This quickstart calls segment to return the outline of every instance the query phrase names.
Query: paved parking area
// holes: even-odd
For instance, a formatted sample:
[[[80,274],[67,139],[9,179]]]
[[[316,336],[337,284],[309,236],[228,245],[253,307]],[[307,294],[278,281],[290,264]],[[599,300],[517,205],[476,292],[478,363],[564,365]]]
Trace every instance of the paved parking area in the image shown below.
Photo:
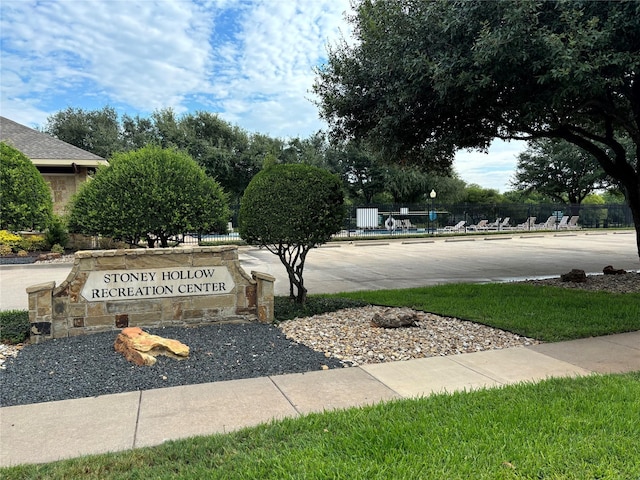
[[[414,287],[447,283],[472,282],[496,282],[541,277],[558,276],[576,267],[590,273],[601,273],[605,266],[610,265],[630,271],[640,270],[640,263],[633,231],[581,232],[566,233],[520,234],[492,236],[439,237],[424,239],[398,239],[375,241],[336,242],[313,250],[308,255],[304,271],[304,281],[310,294],[349,291]],[[25,291],[28,286],[53,281],[59,284],[65,279],[71,268],[70,264],[35,265],[24,266],[0,266],[0,310],[28,309],[28,299]],[[287,273],[277,257],[265,249],[242,247],[239,253],[241,264],[247,272],[257,271],[276,276],[276,295],[288,295],[289,287]]]
[[[420,286],[464,282],[497,282],[529,278],[558,276],[576,267],[590,273],[602,273],[602,269],[608,265],[632,271],[640,270],[640,263],[633,231],[597,234],[587,233],[490,236],[472,236],[426,239],[414,239],[368,242],[361,241],[320,247],[309,253],[304,272],[305,285],[310,293],[330,293],[349,291],[416,287]],[[276,289],[278,295],[288,295],[288,281],[285,270],[274,254],[253,248],[243,251],[240,256],[244,269],[269,273],[277,278]]]

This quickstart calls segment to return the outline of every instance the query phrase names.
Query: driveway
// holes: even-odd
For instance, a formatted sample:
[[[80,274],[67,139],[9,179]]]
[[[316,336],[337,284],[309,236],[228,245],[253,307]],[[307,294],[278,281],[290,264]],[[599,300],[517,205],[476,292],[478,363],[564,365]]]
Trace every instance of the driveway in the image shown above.
[[[521,234],[494,236],[470,236],[405,240],[341,242],[320,247],[309,253],[304,271],[305,284],[310,294],[349,291],[414,287],[447,283],[472,282],[494,282],[556,276],[576,268],[584,270],[588,273],[601,273],[606,265],[633,271],[640,270],[640,263],[635,242],[635,234],[631,231],[587,231],[565,233]],[[36,265],[23,266],[0,266],[0,310],[28,309],[28,299],[25,291],[28,286],[53,281],[59,284],[65,279],[71,268],[70,264]],[[276,295],[288,295],[289,287],[286,271],[276,256],[265,249],[241,246],[239,253],[241,264],[247,272],[257,271],[276,276]]]

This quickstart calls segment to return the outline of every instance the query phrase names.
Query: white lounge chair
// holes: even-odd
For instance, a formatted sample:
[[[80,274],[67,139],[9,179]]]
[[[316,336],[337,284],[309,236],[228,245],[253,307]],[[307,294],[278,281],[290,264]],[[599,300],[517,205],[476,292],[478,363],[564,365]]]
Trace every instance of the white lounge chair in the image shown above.
[[[563,215],[561,219],[556,228],[559,229],[565,229],[568,227],[568,223],[570,219],[570,217],[565,215]]]
[[[510,229],[510,217],[505,217],[502,221],[498,227],[498,230]]]
[[[416,227],[411,223],[410,219],[407,218],[402,220],[402,228],[406,230],[415,229]]]
[[[533,216],[535,217],[528,217],[526,221],[522,223],[515,226],[514,229],[521,230],[529,230],[533,228],[534,228],[537,217]]]
[[[488,226],[488,220],[481,220],[475,225],[471,225],[467,227],[467,230],[474,231],[483,230],[487,230]]]
[[[466,224],[466,221],[461,221],[456,224],[457,225],[451,226],[446,226],[440,231],[445,232],[456,232],[465,231],[464,225]]]
[[[578,224],[579,216],[571,216],[566,228],[569,229],[577,229],[581,227]]]
[[[555,215],[551,215],[544,223],[537,224],[534,226],[536,230],[548,230],[555,229],[557,221],[557,217]]]
[[[495,230],[499,229],[501,222],[502,218],[498,217],[495,222],[492,223],[487,225],[487,229],[490,230]]]
[[[508,229],[509,227],[509,220],[511,220],[511,217],[505,217],[501,222],[497,221],[501,219],[496,220],[496,223],[492,223],[492,224],[488,226],[489,230],[499,230],[497,231]]]

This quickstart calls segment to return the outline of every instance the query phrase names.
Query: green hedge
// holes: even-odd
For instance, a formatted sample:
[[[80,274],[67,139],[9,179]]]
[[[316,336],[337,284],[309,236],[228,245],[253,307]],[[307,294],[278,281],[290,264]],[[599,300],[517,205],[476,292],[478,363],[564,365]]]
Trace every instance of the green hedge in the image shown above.
[[[4,343],[16,344],[25,342],[29,336],[30,330],[29,315],[27,310],[10,310],[8,311],[0,311],[0,340]]]
[[[293,319],[297,317],[301,318],[311,316],[328,313],[347,308],[355,308],[370,305],[367,302],[345,298],[333,297],[328,297],[321,295],[313,295],[308,297],[306,302],[303,306],[286,296],[276,296],[274,299],[274,309],[275,323]]]

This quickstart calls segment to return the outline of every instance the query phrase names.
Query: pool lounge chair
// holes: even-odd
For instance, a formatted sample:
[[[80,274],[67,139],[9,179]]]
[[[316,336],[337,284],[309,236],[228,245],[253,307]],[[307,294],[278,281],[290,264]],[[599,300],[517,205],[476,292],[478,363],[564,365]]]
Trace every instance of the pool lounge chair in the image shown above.
[[[487,230],[488,226],[488,220],[481,220],[475,225],[471,225],[466,228],[470,231]]]
[[[565,228],[564,226],[563,228],[568,229],[579,229],[580,227],[578,224],[579,216],[571,216]]]
[[[488,230],[495,230],[499,231],[511,229],[510,223],[510,217],[506,217],[500,221],[500,219],[499,219],[495,222],[492,224],[488,225]]]
[[[505,217],[500,224],[499,224],[497,229],[499,230],[510,229],[510,217]]]
[[[555,229],[557,221],[557,217],[555,215],[551,215],[544,223],[537,224],[533,227],[537,230],[550,230]]]
[[[406,218],[408,219],[405,219],[401,220],[402,224],[402,228],[406,230],[415,229],[417,228],[411,223],[410,219]]]
[[[487,229],[492,230],[496,230],[499,228],[502,219],[499,217],[498,217],[495,222],[492,223],[487,225]]]
[[[456,224],[457,225],[451,226],[446,226],[442,229],[439,231],[446,233],[465,231],[466,231],[465,227],[464,226],[466,222],[467,221],[461,221]]]
[[[570,217],[565,215],[563,215],[561,219],[556,228],[559,229],[563,229],[567,228]]]
[[[534,228],[535,222],[537,218],[538,217],[528,217],[526,221],[520,224],[518,224],[512,229],[519,230],[529,230]]]

